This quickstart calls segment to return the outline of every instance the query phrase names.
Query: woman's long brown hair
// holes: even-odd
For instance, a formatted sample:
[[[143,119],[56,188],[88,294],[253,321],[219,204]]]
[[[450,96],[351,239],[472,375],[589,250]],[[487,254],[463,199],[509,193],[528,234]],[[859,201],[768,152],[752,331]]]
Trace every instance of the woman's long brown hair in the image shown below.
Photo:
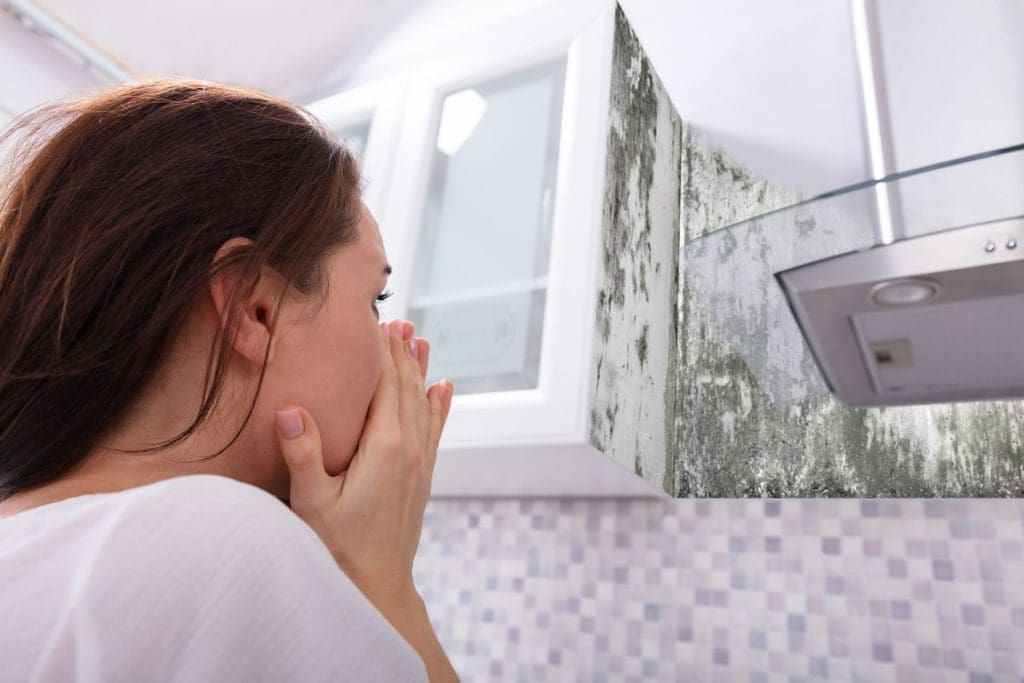
[[[264,264],[273,268],[302,295],[322,298],[326,292],[325,257],[356,239],[362,187],[358,163],[352,153],[304,108],[252,90],[190,79],[152,79],[43,105],[17,118],[0,138],[10,163],[0,176],[0,499],[59,478],[82,463],[107,430],[115,426],[160,367],[198,297],[208,291],[209,279],[223,268],[241,268],[242,286],[233,289],[225,329],[232,329],[243,297],[250,293]],[[201,406],[187,430],[137,453],[160,451],[187,438],[209,417],[220,393],[231,348],[223,327],[211,346]],[[212,263],[222,243],[240,235],[254,243]],[[233,444],[252,415],[266,366],[266,356],[247,416],[232,439],[213,458]]]

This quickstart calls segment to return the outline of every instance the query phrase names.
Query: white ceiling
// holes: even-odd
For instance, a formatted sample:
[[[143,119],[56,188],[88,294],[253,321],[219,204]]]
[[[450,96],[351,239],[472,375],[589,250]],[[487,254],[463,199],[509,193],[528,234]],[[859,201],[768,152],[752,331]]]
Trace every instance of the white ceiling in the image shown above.
[[[257,88],[298,102],[333,74],[352,69],[420,4],[417,0],[309,0],[285,3],[275,0],[90,0],[46,0],[36,3],[63,20],[139,76],[158,75],[190,76]]]

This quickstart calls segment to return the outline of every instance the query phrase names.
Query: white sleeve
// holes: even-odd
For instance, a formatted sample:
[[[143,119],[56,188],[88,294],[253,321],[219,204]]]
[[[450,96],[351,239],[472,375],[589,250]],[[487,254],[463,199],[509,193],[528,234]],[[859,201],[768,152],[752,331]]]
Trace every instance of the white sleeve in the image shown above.
[[[427,682],[426,668],[418,654],[340,569],[313,530],[273,496],[257,488],[213,476],[193,478],[189,495],[162,495],[159,504],[125,509],[81,581],[73,613],[78,680],[156,680],[189,683],[205,681],[389,681]]]

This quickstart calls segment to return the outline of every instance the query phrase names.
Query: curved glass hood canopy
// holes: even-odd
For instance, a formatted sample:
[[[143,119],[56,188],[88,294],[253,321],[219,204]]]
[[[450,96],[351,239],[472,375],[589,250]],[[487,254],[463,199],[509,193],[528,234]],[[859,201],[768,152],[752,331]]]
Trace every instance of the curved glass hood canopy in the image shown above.
[[[851,407],[884,406],[1024,398],[1024,148],[1022,144],[925,167],[848,187],[711,232],[684,245],[680,253],[681,276],[722,338],[734,347],[778,407],[828,392]]]

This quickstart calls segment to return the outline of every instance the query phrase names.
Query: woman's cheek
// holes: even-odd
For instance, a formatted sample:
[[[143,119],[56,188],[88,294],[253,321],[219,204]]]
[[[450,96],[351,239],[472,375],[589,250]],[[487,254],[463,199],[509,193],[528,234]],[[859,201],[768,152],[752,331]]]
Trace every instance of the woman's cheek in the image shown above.
[[[368,353],[370,360],[368,367],[372,370],[370,371],[371,395],[375,389],[383,372],[384,356],[385,351],[378,342],[371,345]],[[373,341],[377,341],[376,336]]]

